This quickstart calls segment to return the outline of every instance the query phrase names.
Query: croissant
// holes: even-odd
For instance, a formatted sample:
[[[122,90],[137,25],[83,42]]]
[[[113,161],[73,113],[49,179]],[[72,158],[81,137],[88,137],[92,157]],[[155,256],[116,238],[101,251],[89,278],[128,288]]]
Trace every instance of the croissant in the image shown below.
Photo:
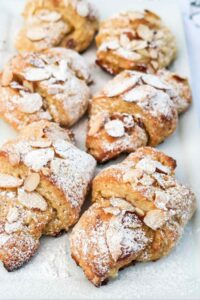
[[[41,51],[53,47],[59,46],[69,48],[81,52],[88,48],[91,43],[98,28],[98,16],[92,4],[84,0],[75,1],[73,0],[61,0],[57,1],[53,0],[27,0],[26,3],[23,14],[24,20],[24,25],[18,34],[16,41],[16,48],[20,51]]]
[[[193,215],[196,207],[195,196],[191,190],[177,181],[174,176],[176,164],[175,160],[161,152],[155,149],[148,147],[144,147],[131,154],[121,163],[107,168],[100,172],[93,181],[92,200],[94,203],[82,216],[73,229],[70,237],[71,253],[72,257],[83,270],[88,279],[97,287],[105,283],[110,279],[117,276],[119,270],[129,265],[133,262],[141,262],[154,261],[166,255],[173,249],[183,232],[184,227]]]
[[[3,119],[12,125],[15,129],[20,130],[25,126],[33,122],[44,120],[54,121],[63,126],[71,126],[81,118],[87,109],[90,96],[90,91],[88,85],[91,80],[88,66],[82,57],[76,52],[70,49],[58,48],[51,48],[41,53],[37,52],[28,52],[14,56],[5,66],[0,76],[0,114]]]
[[[89,152],[100,162],[104,162],[119,155],[121,153],[134,151],[139,147],[148,145],[155,146],[163,141],[174,132],[177,126],[178,118],[178,114],[186,110],[189,106],[192,99],[190,87],[188,81],[177,74],[171,72],[166,70],[161,70],[155,75],[143,73],[135,71],[124,71],[111,80],[107,84],[101,92],[94,96],[90,104],[90,116],[86,144]]]
[[[81,208],[87,194],[96,164],[93,157],[80,150],[73,145],[73,134],[68,130],[60,128],[57,124],[46,121],[42,121],[33,123],[26,127],[20,133],[19,137],[4,144],[0,150],[0,258],[8,272],[20,267],[34,255],[39,246],[39,240],[42,235],[48,235],[55,236],[63,231],[67,231],[73,224],[77,222]]]

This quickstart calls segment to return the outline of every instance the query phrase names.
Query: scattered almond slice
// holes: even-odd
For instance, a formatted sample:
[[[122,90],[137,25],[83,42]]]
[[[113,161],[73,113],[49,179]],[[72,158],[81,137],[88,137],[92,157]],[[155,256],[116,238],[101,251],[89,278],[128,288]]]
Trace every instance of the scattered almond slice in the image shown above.
[[[26,80],[23,81],[23,86],[31,92],[33,93],[34,92],[34,88],[33,83]]]
[[[29,192],[33,192],[36,189],[40,182],[40,175],[37,173],[32,173],[25,179],[24,183],[24,187],[25,191]]]
[[[107,207],[103,208],[104,212],[107,213],[114,215],[116,215],[116,216],[120,214],[120,209],[116,207]]]
[[[136,207],[135,210],[136,214],[141,217],[143,217],[145,215],[143,210],[141,210],[141,209]]]
[[[148,44],[147,45],[147,41],[141,40],[133,40],[132,42],[131,40],[130,46],[132,50],[141,50],[146,48]]]
[[[81,16],[83,17],[87,17],[88,16],[90,11],[89,10],[89,6],[87,2],[83,1],[79,1],[77,4],[76,9],[77,13]]]
[[[9,209],[8,213],[6,218],[9,223],[12,223],[17,221],[19,217],[19,212],[17,208],[18,207],[13,207]]]
[[[103,43],[101,45],[98,50],[99,51],[115,50],[117,50],[120,46],[118,41],[116,40],[109,40],[111,41],[106,41]]]
[[[148,212],[143,220],[145,224],[149,227],[154,230],[158,230],[157,229],[162,227],[166,222],[166,213],[161,210],[156,209]]]
[[[30,143],[31,146],[37,148],[45,148],[50,147],[52,143],[51,140],[50,140],[47,138],[42,138],[35,140],[31,140]]]
[[[123,100],[127,102],[136,102],[146,98],[149,96],[153,96],[156,92],[156,90],[152,87],[147,86],[143,85],[140,85],[135,87],[122,95]]]
[[[31,81],[40,81],[49,79],[51,76],[51,72],[45,68],[32,68],[30,67],[25,70],[24,76],[26,80]]]
[[[90,128],[88,132],[88,135],[91,136],[97,133],[102,126],[103,126],[107,116],[107,114],[103,113],[98,113],[98,114],[94,116],[91,118],[91,122],[92,126]]]
[[[31,114],[36,112],[40,110],[43,104],[42,97],[37,93],[24,93],[22,97],[18,97],[18,107],[20,111],[26,113]]]
[[[119,95],[125,92],[135,86],[139,79],[140,79],[140,75],[131,74],[128,70],[127,72],[119,75],[109,82],[106,86],[103,91],[106,97],[114,97]]]
[[[149,158],[145,158],[141,159],[136,165],[136,169],[137,168],[141,170],[144,171],[148,174],[153,174],[156,170],[156,161],[153,160]]]
[[[5,231],[8,235],[9,234],[22,230],[23,226],[22,226],[21,222],[17,221],[17,222],[10,223],[6,223],[5,226]]]
[[[47,31],[45,30],[41,27],[31,27],[33,28],[29,28],[26,33],[26,36],[29,40],[34,41],[38,41],[42,40],[47,37]]]
[[[6,174],[0,173],[0,187],[3,188],[13,188],[20,187],[23,183],[23,179],[20,179],[16,177]]]
[[[112,205],[112,206],[120,208],[121,210],[125,210],[133,212],[135,211],[135,209],[131,204],[124,200],[119,198],[114,198],[110,199],[110,201]]]
[[[161,80],[156,76],[149,74],[145,74],[141,76],[143,77],[142,78],[144,82],[154,87],[159,89],[163,89],[167,90],[172,88],[171,85],[169,85]]]
[[[41,10],[40,14],[37,15],[40,20],[50,22],[56,22],[60,20],[62,16],[61,14],[55,11],[51,11],[46,10],[42,11]]]
[[[52,149],[48,148],[46,149],[40,149],[34,150],[25,155],[24,160],[25,165],[29,167],[36,172],[40,171],[48,162],[52,160],[54,156],[54,152]]]
[[[5,68],[2,74],[1,82],[2,86],[8,86],[12,80],[13,78],[13,74],[11,69],[9,68],[11,67],[5,67]]]
[[[112,137],[120,137],[124,136],[125,132],[125,130],[123,122],[119,120],[112,120],[108,122],[107,122],[104,127],[107,134],[111,136]]]
[[[141,59],[142,58],[141,54],[138,53],[125,48],[122,48],[122,47],[118,49],[114,52],[121,57],[131,61],[137,61]]]
[[[30,193],[23,191],[25,190],[20,189],[18,192],[18,200],[21,204],[30,209],[38,209],[42,211],[45,211],[47,208],[47,203],[45,200],[39,193],[35,192],[30,192]]]
[[[137,34],[138,32],[139,37],[146,41],[151,42],[153,38],[153,32],[148,26],[141,24],[140,24],[137,29]]]
[[[125,48],[126,48],[130,45],[130,41],[127,35],[122,33],[120,36],[120,45]]]

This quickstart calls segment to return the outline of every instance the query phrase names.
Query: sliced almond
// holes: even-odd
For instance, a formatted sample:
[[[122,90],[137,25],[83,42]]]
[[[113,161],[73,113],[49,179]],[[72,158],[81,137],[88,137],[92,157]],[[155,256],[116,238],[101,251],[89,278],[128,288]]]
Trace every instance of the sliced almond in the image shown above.
[[[26,80],[31,81],[40,81],[49,79],[51,77],[51,73],[48,69],[44,68],[32,68],[30,67],[25,70],[24,76]]]
[[[102,126],[103,128],[103,126],[108,114],[104,113],[98,113],[98,114],[92,117],[90,121],[90,128],[88,132],[88,135],[91,136],[97,133]]]
[[[130,211],[133,212],[135,211],[135,207],[130,204],[130,203],[123,199],[117,198],[113,198],[109,200],[111,201],[109,202],[113,205],[112,206],[120,208],[122,210]]]
[[[20,187],[23,183],[23,179],[20,179],[16,177],[6,174],[0,173],[0,187],[3,188],[15,188]]]
[[[135,210],[136,214],[141,217],[143,217],[145,215],[144,211],[139,208],[136,207]]]
[[[88,3],[85,1],[79,1],[77,4],[76,9],[77,13],[81,16],[83,17],[87,17],[89,15],[89,11],[90,12]]]
[[[20,111],[26,113],[31,114],[36,112],[40,110],[43,104],[43,101],[41,96],[37,93],[23,93],[23,95],[21,98],[19,95],[18,100],[18,107]]]
[[[138,36],[141,38],[146,41],[151,42],[153,38],[153,32],[148,26],[141,24],[140,24],[137,29]]]
[[[13,78],[13,74],[11,69],[9,68],[11,67],[5,67],[4,72],[3,70],[1,82],[2,86],[8,86],[11,82]]]
[[[124,48],[120,47],[122,48],[117,49],[115,52],[116,54],[125,59],[132,61],[136,61],[140,60],[142,56],[140,56],[142,55],[138,53],[128,49]]]
[[[121,34],[120,37],[120,45],[125,48],[126,48],[130,45],[130,41],[127,35],[125,34]]]
[[[19,164],[20,162],[20,153],[16,150],[17,151],[9,152],[8,151],[9,158],[9,162],[10,162],[12,166],[15,166]]]
[[[140,75],[137,75],[128,71],[124,71],[126,72],[123,72],[117,76],[107,84],[103,91],[106,97],[114,97],[119,95],[130,89],[134,86],[135,86],[139,79],[140,79]]]
[[[36,189],[40,182],[40,175],[37,173],[32,173],[25,179],[24,183],[24,187],[25,191],[29,192],[33,192]]]
[[[51,172],[49,168],[42,168],[41,172],[46,176],[50,176]]]
[[[61,14],[55,11],[51,11],[46,10],[42,11],[41,10],[40,14],[37,15],[39,18],[40,19],[43,21],[52,22],[56,22],[60,20],[62,16]]]
[[[32,82],[25,80],[23,82],[23,86],[31,92],[33,93],[34,91],[34,87]]]
[[[157,229],[162,227],[166,222],[166,216],[164,211],[156,209],[148,212],[143,220],[145,224],[149,227],[154,230],[158,230]]]
[[[33,28],[29,28],[26,33],[26,36],[29,40],[34,41],[38,41],[42,40],[47,37],[47,31],[45,30],[41,27],[31,27]]]
[[[120,214],[120,209],[116,207],[107,207],[103,208],[104,212],[107,213],[114,215],[116,215],[116,216]]]
[[[8,222],[11,223],[16,222],[18,220],[19,216],[19,212],[17,207],[14,207],[10,208],[8,212],[7,217],[6,217]]]
[[[30,143],[31,146],[37,148],[46,148],[50,147],[52,143],[51,140],[50,140],[46,138],[42,138],[35,140],[31,140]]]
[[[157,76],[149,74],[145,74],[141,76],[143,77],[142,78],[144,82],[156,88],[160,89],[164,89],[166,90],[171,89],[171,85],[169,85],[163,81],[158,78]]]
[[[115,50],[117,50],[120,46],[118,40],[111,40],[107,41],[104,41],[106,42],[102,43],[98,50],[99,51]]]
[[[107,134],[112,137],[120,137],[124,136],[125,132],[125,130],[123,122],[119,120],[112,120],[108,122],[107,122],[104,127]]]
[[[21,204],[30,209],[38,209],[42,211],[45,211],[47,208],[47,203],[45,200],[39,193],[35,192],[30,192],[30,193],[25,191],[21,189],[18,192],[18,200]]]
[[[132,42],[131,40],[130,47],[131,49],[135,51],[136,50],[141,50],[146,48],[148,44],[147,45],[147,41],[141,40],[133,40]]]
[[[41,170],[48,162],[52,160],[54,156],[54,152],[52,149],[48,148],[44,149],[38,149],[31,151],[27,154],[25,155],[24,160],[25,165],[32,169],[33,171],[37,172]]]
[[[127,102],[138,102],[142,100],[142,99],[146,99],[149,95],[150,96],[154,95],[156,91],[153,87],[144,85],[139,85],[141,86],[137,86],[131,89],[127,92],[122,95],[123,100]]]

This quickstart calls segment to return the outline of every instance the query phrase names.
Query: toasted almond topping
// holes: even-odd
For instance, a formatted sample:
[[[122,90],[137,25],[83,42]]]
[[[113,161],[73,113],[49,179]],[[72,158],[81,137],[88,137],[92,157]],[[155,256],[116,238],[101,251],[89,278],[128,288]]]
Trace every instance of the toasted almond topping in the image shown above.
[[[127,91],[136,85],[136,84],[140,78],[140,75],[134,75],[127,71],[125,74],[123,71],[123,73],[117,76],[112,80],[108,83],[104,89],[104,92],[105,96],[110,97],[114,97],[119,95]]]
[[[39,111],[43,104],[42,97],[37,93],[23,93],[22,97],[19,97],[18,100],[18,107],[20,111],[26,113],[31,114],[36,112]]]
[[[31,40],[32,41],[38,41],[43,39],[47,37],[47,31],[45,30],[41,27],[31,27],[33,28],[29,28],[26,33],[27,38]]]
[[[51,140],[50,140],[47,138],[42,138],[35,140],[31,140],[30,143],[31,146],[37,148],[45,148],[50,147],[52,143]]]
[[[10,234],[17,231],[22,230],[23,226],[22,226],[21,222],[17,221],[17,222],[10,223],[6,223],[5,226],[5,231],[6,233]]]
[[[143,40],[151,42],[153,38],[153,32],[148,26],[141,24],[140,24],[137,29],[137,32],[140,38],[141,37]]]
[[[37,15],[39,18],[40,19],[43,21],[52,22],[56,22],[60,20],[62,16],[61,15],[61,14],[55,11],[52,11],[44,10],[40,12],[41,13]]]
[[[148,212],[143,220],[145,224],[149,227],[154,230],[156,230],[164,225],[166,221],[166,214],[162,210],[156,209]]]
[[[87,17],[89,14],[89,7],[87,2],[83,1],[79,1],[76,8],[78,14],[83,17]]]
[[[3,188],[15,188],[21,186],[23,182],[23,180],[13,176],[6,174],[0,173],[0,187]]]
[[[119,120],[112,120],[108,122],[107,122],[104,127],[106,132],[108,132],[106,133],[112,137],[120,137],[124,136],[125,132],[125,130],[123,122]]]
[[[46,176],[49,176],[51,173],[50,169],[48,168],[42,168],[41,172]]]
[[[135,207],[133,206],[128,202],[122,199],[118,198],[113,198],[111,199],[110,200],[110,201],[112,205],[112,206],[120,208],[122,210],[130,211],[133,212],[135,211]]]
[[[123,175],[123,179],[125,183],[128,182],[133,183],[139,179],[143,174],[142,170],[138,169],[132,169],[134,170],[130,170]]]
[[[20,162],[20,155],[18,151],[17,150],[14,152],[15,151],[11,152],[8,153],[9,157],[9,161],[13,167],[14,166],[15,166],[19,164]]]
[[[146,48],[148,44],[147,45],[147,41],[141,40],[134,40],[130,42],[130,45],[131,49],[135,51],[136,50],[141,50]]]
[[[20,189],[18,192],[18,200],[21,204],[30,209],[38,209],[42,211],[45,211],[47,208],[47,203],[45,200],[39,193],[35,192],[25,192],[24,190]]]
[[[106,207],[102,209],[105,211],[103,212],[108,213],[114,215],[119,215],[120,213],[120,209],[116,207]]]
[[[48,148],[43,148],[45,149],[37,149],[30,152],[25,155],[24,160],[25,165],[29,167],[36,172],[40,171],[48,162],[52,160],[54,156],[54,152],[52,149]]]
[[[13,74],[11,69],[9,68],[11,67],[5,67],[4,71],[3,72],[1,82],[2,86],[8,86],[12,80],[13,78]]]
[[[25,179],[24,186],[25,191],[29,192],[33,192],[37,187],[39,185],[40,179],[40,175],[37,173],[32,173]]]
[[[130,42],[130,41],[127,35],[125,34],[121,34],[120,37],[120,45],[125,48],[129,46]]]
[[[33,93],[34,92],[34,88],[33,83],[26,80],[23,81],[23,86],[29,90],[29,91]]]
[[[25,70],[24,76],[26,80],[31,81],[40,81],[45,80],[50,78],[51,74],[51,73],[48,69],[44,68],[32,68],[30,67]]]
[[[127,102],[137,102],[148,97],[149,96],[153,96],[156,91],[153,87],[151,87],[143,85],[139,85],[122,95],[123,100]]]
[[[159,79],[157,76],[149,74],[145,74],[141,76],[143,77],[142,78],[144,82],[156,88],[160,89],[164,89],[166,90],[171,89],[171,86]]]
[[[14,207],[10,208],[6,218],[8,219],[6,220],[10,223],[16,222],[17,221],[19,216],[19,212],[17,208],[18,207]]]
[[[136,207],[135,210],[136,214],[139,216],[143,217],[145,215],[143,210],[141,210],[141,209]]]
[[[94,116],[91,118],[91,122],[92,126],[90,128],[88,132],[89,133],[87,134],[91,136],[97,133],[101,127],[103,127],[105,121],[107,116],[107,114],[103,113],[98,113],[98,114]]]

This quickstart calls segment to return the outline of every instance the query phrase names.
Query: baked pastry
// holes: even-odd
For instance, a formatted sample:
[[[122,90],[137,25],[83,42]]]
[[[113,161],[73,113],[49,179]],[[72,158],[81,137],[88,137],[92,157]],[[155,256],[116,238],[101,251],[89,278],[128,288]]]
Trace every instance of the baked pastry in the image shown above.
[[[117,74],[123,70],[137,70],[145,72],[153,72],[153,73],[159,69],[169,66],[176,56],[176,42],[174,37],[170,30],[165,26],[159,16],[148,10],[144,10],[144,12],[131,12],[121,13],[101,23],[99,32],[96,38],[96,42],[98,50],[97,53],[97,64],[111,74]]]
[[[16,42],[16,48],[20,51],[41,51],[53,47],[60,46],[73,49],[79,52],[81,52],[88,48],[91,43],[98,28],[98,16],[93,6],[85,0],[50,0],[27,0],[23,14],[24,20],[24,25],[17,37]]]
[[[71,131],[60,128],[56,123],[41,121],[30,124],[22,131],[17,139],[9,141],[3,145],[0,151],[0,258],[7,270],[11,271],[20,267],[32,257],[38,248],[41,235],[48,235],[55,236],[63,231],[67,231],[73,224],[77,222],[81,208],[87,194],[96,164],[93,157],[80,150],[73,145],[73,137]]]
[[[55,121],[64,126],[71,126],[81,118],[87,109],[90,96],[90,91],[88,85],[91,81],[89,68],[82,57],[73,50],[61,48],[53,48],[47,50],[42,53],[27,53],[13,57],[6,65],[0,77],[0,116],[17,129],[21,129],[29,123],[43,119]]]
[[[178,75],[162,69],[157,75],[141,73],[143,72],[125,70],[117,75],[113,80],[109,81],[101,92],[94,96],[91,102],[90,112],[89,127],[86,142],[87,147],[90,153],[100,162],[104,162],[112,158],[116,157],[121,153],[128,153],[134,151],[139,147],[148,145],[155,146],[162,142],[175,131],[178,119],[178,112],[182,112],[188,107],[191,102],[191,91],[187,79],[183,79]]]
[[[117,276],[120,269],[129,265],[133,262],[141,262],[154,261],[168,254],[174,247],[180,238],[183,232],[183,228],[193,215],[196,207],[195,196],[191,190],[177,181],[174,176],[174,170],[176,166],[176,162],[170,157],[155,149],[146,147],[138,149],[135,153],[131,154],[121,163],[105,169],[98,174],[93,182],[93,186],[92,199],[94,203],[82,216],[73,229],[70,239],[71,243],[71,253],[72,257],[83,270],[88,279],[95,285],[99,286],[107,282],[109,278],[113,278]]]

